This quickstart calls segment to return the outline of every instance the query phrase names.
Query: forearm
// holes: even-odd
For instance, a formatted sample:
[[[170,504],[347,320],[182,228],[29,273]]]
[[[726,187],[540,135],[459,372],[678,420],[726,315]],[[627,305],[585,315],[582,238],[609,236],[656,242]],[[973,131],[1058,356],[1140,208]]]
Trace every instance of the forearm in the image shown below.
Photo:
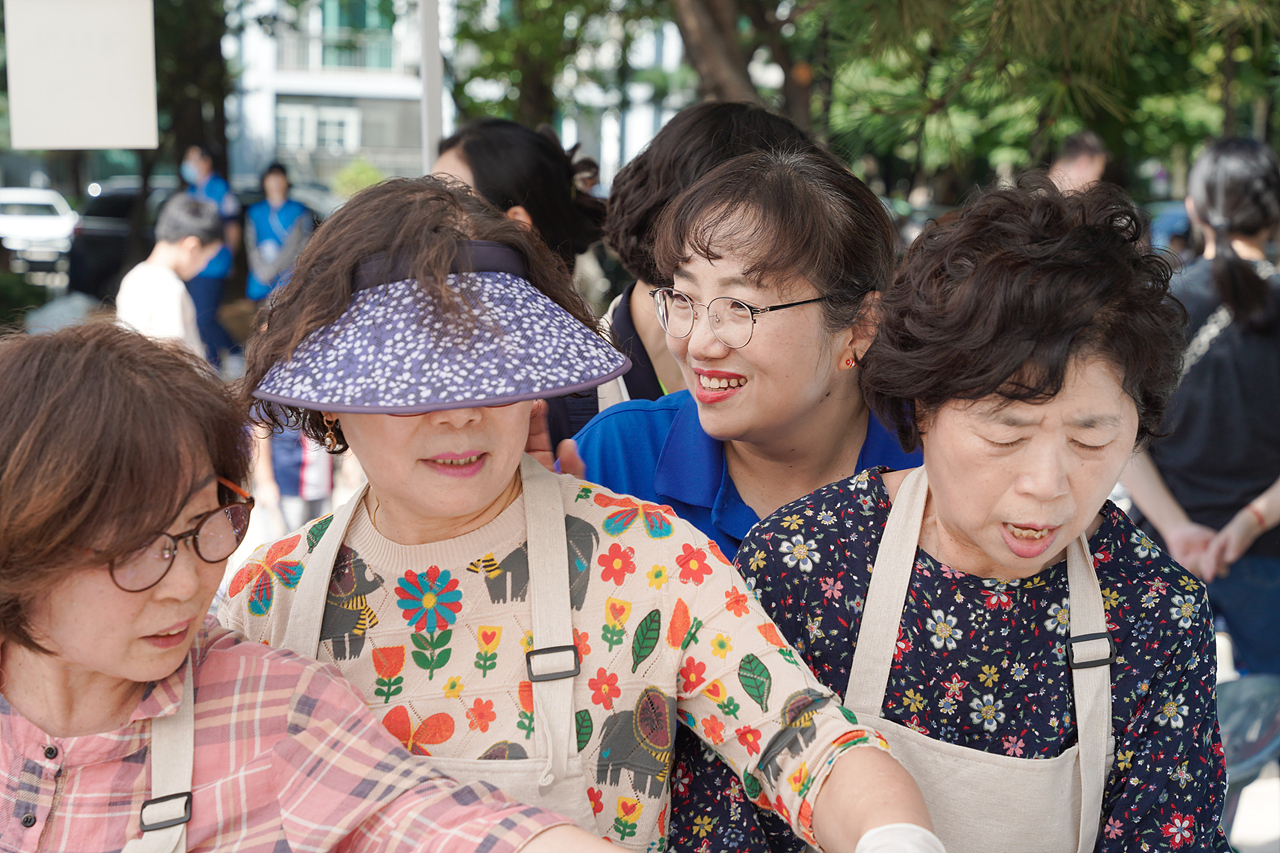
[[[858,842],[866,832],[877,827],[897,823],[913,824],[932,830],[932,824],[920,790],[905,769],[887,753],[875,748],[854,748],[847,751],[836,761],[818,793],[813,810],[813,832],[824,851],[854,851]]]
[[[587,853],[616,853],[617,849],[613,844],[591,834],[572,824],[562,824],[543,830],[517,849],[522,853],[569,853],[569,851],[583,851]]]
[[[1280,478],[1263,492],[1248,503],[1243,511],[1257,514],[1252,516],[1264,532],[1273,528],[1280,524]]]
[[[1169,489],[1149,453],[1145,450],[1135,453],[1122,475],[1121,481],[1129,492],[1135,505],[1164,537],[1168,539],[1168,531],[1189,523],[1190,519]]]

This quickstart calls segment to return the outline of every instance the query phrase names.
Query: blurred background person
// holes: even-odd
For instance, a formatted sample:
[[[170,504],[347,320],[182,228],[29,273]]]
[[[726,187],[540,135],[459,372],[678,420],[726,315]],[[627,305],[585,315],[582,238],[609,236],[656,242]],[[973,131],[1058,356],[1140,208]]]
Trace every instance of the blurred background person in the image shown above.
[[[1174,292],[1190,312],[1182,382],[1161,436],[1129,466],[1124,479],[1147,530],[1181,563],[1207,581],[1214,612],[1226,622],[1240,671],[1280,673],[1280,635],[1273,626],[1280,606],[1280,472],[1280,330],[1277,326],[1280,278],[1264,252],[1280,221],[1280,172],[1275,155],[1261,142],[1233,137],[1212,143],[1195,163],[1189,176],[1187,212],[1206,243],[1204,255],[1173,279]]]
[[[205,347],[198,328],[196,306],[184,283],[207,264],[222,248],[223,227],[220,215],[211,203],[185,195],[178,195],[166,202],[157,219],[155,230],[156,244],[147,259],[124,276],[116,300],[116,319],[150,337],[159,339],[172,338],[180,341],[195,354],[204,357]]]
[[[276,287],[285,281],[297,257],[309,238],[314,226],[314,216],[306,206],[288,196],[291,187],[285,167],[277,161],[267,167],[261,178],[261,187],[265,198],[246,209],[245,244],[249,268],[245,295],[254,302],[263,299]]]
[[[1110,155],[1100,137],[1094,131],[1084,130],[1065,138],[1049,171],[1049,177],[1061,191],[1082,190],[1101,180]]]
[[[222,247],[197,274],[185,282],[196,307],[196,316],[207,359],[215,368],[221,366],[221,352],[234,352],[238,346],[218,320],[218,310],[221,304],[226,280],[231,273],[235,248],[240,244],[242,229],[239,220],[240,204],[226,180],[214,170],[213,158],[209,149],[198,144],[188,148],[179,168],[181,177],[187,185],[187,193],[195,198],[211,202],[217,210],[223,222],[223,236]]]

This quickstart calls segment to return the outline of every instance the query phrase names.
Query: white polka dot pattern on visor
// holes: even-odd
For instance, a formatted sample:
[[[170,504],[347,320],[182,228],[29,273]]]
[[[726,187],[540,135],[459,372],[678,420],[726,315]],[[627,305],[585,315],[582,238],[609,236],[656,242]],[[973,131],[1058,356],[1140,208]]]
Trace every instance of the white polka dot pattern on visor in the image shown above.
[[[439,298],[410,279],[357,291],[341,318],[309,335],[288,361],[273,366],[253,394],[262,400],[304,408],[338,412],[420,412],[474,405],[497,405],[566,394],[591,388],[625,372],[629,360],[524,279],[500,271],[449,275],[447,281],[459,296],[458,305],[442,306]]]

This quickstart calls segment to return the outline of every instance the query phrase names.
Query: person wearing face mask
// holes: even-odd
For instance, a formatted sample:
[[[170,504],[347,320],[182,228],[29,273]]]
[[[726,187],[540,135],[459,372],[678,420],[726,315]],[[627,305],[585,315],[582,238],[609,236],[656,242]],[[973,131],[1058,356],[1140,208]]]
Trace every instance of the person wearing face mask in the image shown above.
[[[869,731],[843,712],[783,643],[712,540],[670,511],[572,477],[558,476],[524,453],[534,401],[593,387],[624,372],[627,360],[604,341],[564,269],[539,237],[454,182],[429,177],[387,181],[359,193],[324,223],[300,257],[292,280],[268,305],[265,331],[251,341],[243,383],[255,420],[272,427],[294,424],[336,453],[351,448],[369,484],[339,509],[258,550],[232,578],[220,618],[249,637],[329,662],[355,682],[386,728],[409,749],[458,779],[485,779],[514,797],[550,807],[624,849],[644,851],[662,844],[668,827],[672,755],[676,728],[688,728],[730,763],[754,799],[785,815],[796,834],[831,851],[939,851],[915,785]]]
[[[193,145],[188,148],[179,168],[188,195],[215,205],[223,223],[223,239],[221,249],[185,284],[196,306],[197,322],[209,362],[216,367],[221,365],[221,352],[236,350],[237,345],[218,320],[218,310],[221,304],[226,280],[232,271],[233,255],[240,242],[242,230],[239,220],[240,206],[237,198],[224,178],[215,171],[212,154],[205,146]]]
[[[264,199],[250,206],[246,212],[245,245],[249,263],[249,274],[245,295],[254,302],[266,298],[275,288],[286,281],[293,264],[313,231],[314,217],[304,205],[289,197],[290,185],[286,169],[281,163],[271,163],[264,172],[261,181]]]
[[[763,519],[742,543],[737,561],[782,632],[860,720],[880,725],[925,792],[939,835],[952,851],[1006,850],[1117,853],[1146,849],[1229,850],[1220,826],[1226,779],[1215,704],[1215,638],[1205,587],[1151,542],[1107,497],[1130,457],[1156,433],[1177,387],[1186,314],[1169,289],[1169,263],[1144,243],[1142,215],[1118,188],[1104,184],[1064,196],[1042,175],[1029,175],[1014,188],[991,190],[957,213],[926,226],[883,295],[880,330],[861,362],[862,394],[907,447],[923,447],[923,465],[910,471],[869,470],[823,487]],[[709,818],[727,820],[728,804],[706,803]],[[788,835],[773,833],[774,849],[788,849]]]

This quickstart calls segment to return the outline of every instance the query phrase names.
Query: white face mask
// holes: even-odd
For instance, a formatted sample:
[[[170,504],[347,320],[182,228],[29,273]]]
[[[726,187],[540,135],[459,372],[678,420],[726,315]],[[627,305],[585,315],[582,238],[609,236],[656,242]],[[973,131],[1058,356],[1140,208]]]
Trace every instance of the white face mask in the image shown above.
[[[184,159],[179,166],[179,172],[182,178],[186,183],[195,186],[198,182],[198,173],[194,164]]]

